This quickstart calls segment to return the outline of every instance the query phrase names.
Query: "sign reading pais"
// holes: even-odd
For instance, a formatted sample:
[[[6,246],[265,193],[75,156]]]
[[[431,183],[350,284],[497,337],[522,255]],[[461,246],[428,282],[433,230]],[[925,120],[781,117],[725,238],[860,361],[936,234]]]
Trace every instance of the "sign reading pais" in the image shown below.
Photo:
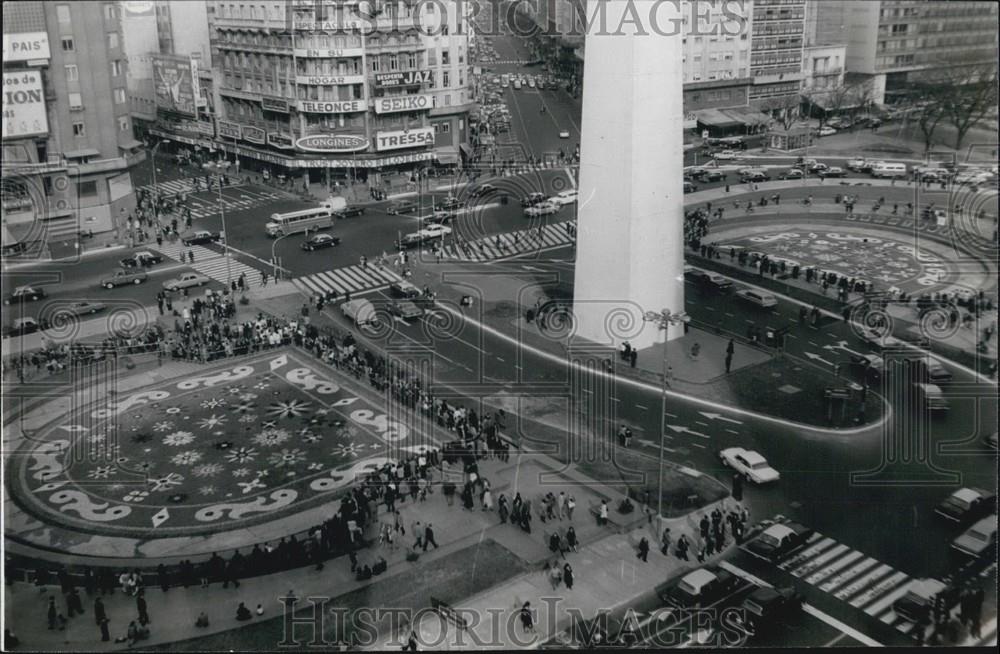
[[[365,111],[365,103],[361,100],[350,100],[348,101],[299,101],[297,104],[299,111],[311,113],[344,113]]]
[[[50,60],[50,52],[47,32],[27,32],[23,33],[3,34],[3,63],[34,60]]]
[[[337,135],[316,135],[301,137],[296,142],[296,147],[301,150],[312,152],[354,152],[367,149],[369,144],[368,139],[362,136],[349,134]]]
[[[410,95],[376,98],[375,101],[375,109],[378,114],[419,111],[433,108],[434,104],[434,95]]]
[[[433,145],[435,140],[433,127],[412,129],[407,131],[377,132],[376,141],[377,150],[383,151],[423,146]]]

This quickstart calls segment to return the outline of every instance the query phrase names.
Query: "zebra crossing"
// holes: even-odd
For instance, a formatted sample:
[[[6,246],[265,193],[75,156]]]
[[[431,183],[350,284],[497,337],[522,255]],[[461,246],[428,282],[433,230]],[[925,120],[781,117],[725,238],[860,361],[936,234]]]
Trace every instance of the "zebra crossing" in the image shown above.
[[[142,191],[151,192],[155,189],[162,195],[169,196],[196,192],[193,180],[186,178],[162,181],[154,185],[150,184],[139,187],[138,190]],[[226,188],[236,187],[244,184],[243,179],[236,177],[231,177],[229,183]]]
[[[470,242],[446,245],[442,251],[442,257],[463,261],[481,262],[516,256],[571,244],[575,242],[573,221],[565,221],[559,223],[542,225],[541,229],[535,228],[506,233]]]
[[[325,294],[333,291],[340,295],[348,293],[354,295],[383,289],[393,283],[402,280],[401,276],[385,266],[356,264],[296,278],[291,281],[302,292],[309,295],[318,294]]]
[[[891,606],[922,581],[914,578],[892,567],[817,532],[811,536],[802,550],[777,564],[779,568],[815,588],[895,628],[903,634],[909,634],[915,629],[915,624],[896,614]]]
[[[196,271],[208,277],[224,284],[236,279],[242,274],[246,275],[248,282],[256,282],[261,274],[259,270],[240,261],[231,255],[227,265],[227,258],[215,251],[200,245],[184,246],[180,241],[172,242],[163,241],[162,245],[151,245],[151,249],[157,250],[165,256],[188,265]],[[190,250],[194,255],[194,263],[189,263],[187,255]]]

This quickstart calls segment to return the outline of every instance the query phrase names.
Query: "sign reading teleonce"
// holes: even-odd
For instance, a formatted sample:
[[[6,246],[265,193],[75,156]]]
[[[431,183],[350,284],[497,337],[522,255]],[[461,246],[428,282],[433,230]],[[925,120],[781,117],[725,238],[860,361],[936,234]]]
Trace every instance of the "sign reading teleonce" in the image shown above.
[[[35,60],[50,60],[50,52],[47,32],[28,32],[24,33],[3,34],[3,63]]]
[[[3,99],[2,106],[3,116],[2,139],[8,139],[48,134],[46,107],[40,71],[3,72]]]
[[[377,88],[383,88],[403,86],[410,86],[433,83],[433,73],[429,70],[415,70],[411,71],[384,73],[375,75],[375,84]]]
[[[332,134],[328,135],[315,135],[302,137],[296,140],[296,147],[301,150],[311,152],[354,152],[367,149],[369,145],[368,139],[362,136],[346,134],[339,135]]]
[[[185,57],[162,55],[153,55],[154,90],[157,106],[168,110],[191,115],[197,115],[197,104],[199,97],[199,86],[197,76],[197,62],[189,57]]]
[[[311,113],[345,113],[366,111],[364,101],[360,100],[348,100],[346,101],[299,101],[297,104],[299,111]]]
[[[427,127],[425,128],[418,128],[405,131],[378,132],[376,136],[376,147],[378,151],[383,151],[415,147],[433,145],[435,140],[434,131],[433,127]]]
[[[405,95],[400,96],[376,98],[375,103],[376,113],[383,114],[387,113],[408,112],[420,111],[433,108],[434,104],[434,99],[433,95]]]

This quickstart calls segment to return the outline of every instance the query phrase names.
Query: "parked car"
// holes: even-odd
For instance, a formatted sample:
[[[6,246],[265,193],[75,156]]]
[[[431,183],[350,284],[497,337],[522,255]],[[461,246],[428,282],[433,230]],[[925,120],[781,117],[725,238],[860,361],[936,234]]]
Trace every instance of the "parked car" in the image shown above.
[[[105,304],[97,302],[79,301],[65,305],[61,305],[58,309],[59,312],[69,313],[76,316],[95,314],[107,308]]]
[[[783,557],[805,545],[814,532],[812,529],[795,522],[772,524],[756,538],[745,544],[745,549],[750,553],[761,558],[774,561]]]
[[[31,317],[26,317],[15,319],[10,327],[6,329],[4,335],[7,337],[15,337],[30,334],[38,331],[42,328],[37,321]]]
[[[25,286],[16,287],[4,300],[4,304],[9,305],[13,303],[17,303],[31,301],[36,301],[46,297],[46,292],[40,287]]]
[[[183,235],[181,239],[182,243],[186,246],[216,242],[221,238],[220,233],[216,232],[212,232],[205,230],[199,230]]]
[[[721,450],[719,456],[723,464],[743,476],[747,481],[751,481],[757,484],[762,484],[774,482],[780,480],[780,474],[770,466],[764,457],[755,451],[745,449],[738,447],[734,447]]]
[[[960,525],[969,524],[983,517],[993,513],[996,509],[997,503],[996,493],[976,488],[960,488],[943,500],[935,509],[936,515],[949,521]]]
[[[190,272],[181,274],[180,276],[163,282],[162,284],[163,288],[169,291],[176,291],[185,288],[196,286],[201,286],[210,282],[210,278],[199,273]]]
[[[790,180],[803,179],[805,175],[804,171],[800,168],[793,168],[783,172],[779,175],[779,179],[784,180]]]
[[[533,217],[554,214],[558,212],[561,206],[551,201],[546,201],[528,207],[524,209],[525,216]]]
[[[548,198],[544,193],[534,192],[521,199],[520,203],[522,207],[530,207],[546,201]]]
[[[997,552],[996,546],[998,525],[996,512],[978,521],[952,542],[952,552],[959,562],[964,563],[970,560],[980,560],[989,557],[996,558]]]
[[[906,593],[891,605],[894,613],[913,623],[920,624],[929,619],[935,599],[939,594],[951,599],[954,599],[954,590],[942,582],[935,579],[917,579],[910,587]],[[949,607],[952,602],[948,601]]]
[[[148,267],[163,262],[162,256],[148,251],[139,251],[126,258],[120,260],[120,265],[125,268],[130,268],[134,267],[141,268]]]
[[[108,289],[112,289],[116,287],[131,284],[139,284],[148,280],[148,274],[143,270],[138,269],[134,270],[119,270],[115,271],[108,276],[101,279],[100,286]]]
[[[559,205],[568,205],[577,202],[578,196],[578,192],[575,190],[565,190],[567,191],[562,191],[548,199],[550,201]]]
[[[755,289],[742,288],[736,291],[735,295],[744,300],[760,308],[768,308],[776,306],[778,303],[774,295],[763,291],[759,291]]]
[[[837,167],[830,167],[825,170],[820,171],[819,174],[822,177],[835,178],[839,178],[846,177],[846,172],[843,168]]]
[[[341,237],[323,233],[317,233],[312,236],[301,244],[301,250],[310,251],[338,246],[341,242]]]
[[[387,207],[386,212],[391,215],[396,215],[408,213],[411,213],[417,210],[417,206],[414,202],[408,201],[399,201],[391,204]]]
[[[734,616],[737,627],[751,636],[781,625],[781,623],[800,611],[804,601],[804,597],[792,588],[776,588],[764,586],[756,589],[744,600],[738,612]]]
[[[689,573],[676,582],[660,592],[660,597],[663,602],[674,608],[687,609],[704,608],[710,606],[734,591],[743,583],[740,578],[723,569],[699,568]]]
[[[741,181],[743,183],[756,183],[768,181],[769,177],[767,173],[763,171],[752,171],[742,176]]]

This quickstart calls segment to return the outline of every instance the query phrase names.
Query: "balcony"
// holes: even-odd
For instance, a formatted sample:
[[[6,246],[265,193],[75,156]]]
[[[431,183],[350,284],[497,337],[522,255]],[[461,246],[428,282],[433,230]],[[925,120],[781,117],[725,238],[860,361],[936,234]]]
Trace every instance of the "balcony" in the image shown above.
[[[786,69],[774,69],[752,70],[752,76],[755,84],[767,84],[779,82],[789,82],[800,81],[805,76],[799,68],[788,68]]]

